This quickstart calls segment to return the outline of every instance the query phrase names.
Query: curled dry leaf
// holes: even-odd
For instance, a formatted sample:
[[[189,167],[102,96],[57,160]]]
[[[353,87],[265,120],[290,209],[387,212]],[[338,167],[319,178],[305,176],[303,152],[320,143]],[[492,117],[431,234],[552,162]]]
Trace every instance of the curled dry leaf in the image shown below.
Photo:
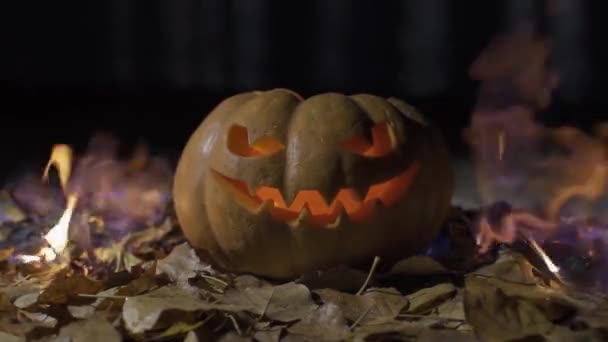
[[[517,283],[536,284],[538,280],[532,276],[531,269],[531,265],[524,256],[510,249],[506,249],[501,251],[499,256],[496,262],[490,265],[485,266],[471,273],[488,277],[493,277]]]
[[[465,281],[465,288],[464,305],[467,319],[474,329],[477,336],[484,340],[516,340],[539,335],[548,335],[557,328],[553,322],[564,318],[572,313],[574,302],[569,300],[563,295],[550,289],[532,285],[512,283],[493,278],[486,278],[478,276],[468,276]]]
[[[315,291],[321,298],[324,303],[331,303],[340,307],[345,319],[351,322],[357,322],[358,326],[375,321],[386,321],[394,319],[408,305],[408,301],[398,290],[391,288],[369,288],[364,295],[359,296],[328,289],[319,290]]]
[[[173,249],[168,256],[158,261],[156,271],[157,269],[157,274],[166,274],[171,281],[178,283],[187,283],[188,279],[195,277],[200,272],[207,272],[211,273],[213,271],[210,265],[207,265],[203,263],[188,243],[183,243],[173,248]]]
[[[87,319],[73,322],[61,328],[59,333],[59,337],[69,337],[71,342],[120,342],[123,340],[119,332],[105,319],[98,317],[94,317]]]
[[[332,303],[326,303],[310,312],[301,320],[287,329],[290,334],[303,336],[314,341],[340,341],[344,340],[351,334],[345,318],[340,307]]]
[[[314,303],[310,291],[306,286],[292,282],[276,286],[266,286],[254,288],[231,289],[227,291],[221,301],[222,304],[243,305],[252,308],[252,312],[259,315],[264,315],[270,319],[282,322],[288,322],[303,318],[316,309],[318,305]]]
[[[444,284],[439,284],[432,287],[420,290],[406,297],[409,301],[409,306],[406,312],[415,314],[424,313],[436,307],[447,300],[453,297],[457,293],[457,289],[452,283],[442,283]]]

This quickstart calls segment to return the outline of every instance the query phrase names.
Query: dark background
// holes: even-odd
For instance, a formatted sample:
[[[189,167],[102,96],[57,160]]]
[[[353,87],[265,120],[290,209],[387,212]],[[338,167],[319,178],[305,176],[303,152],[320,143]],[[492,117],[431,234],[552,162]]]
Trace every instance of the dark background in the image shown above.
[[[0,85],[2,89],[3,155],[3,174],[23,160],[45,160],[53,143],[64,142],[83,148],[91,134],[101,129],[116,133],[128,146],[141,138],[148,141],[154,149],[178,151],[209,110],[224,98],[238,92],[277,87],[291,88],[306,96],[325,91],[363,92],[402,97],[418,107],[442,127],[456,155],[466,151],[460,141],[460,132],[467,123],[475,99],[476,83],[468,79],[467,67],[494,35],[524,19],[543,20],[543,2],[530,0],[488,1],[410,0],[406,1],[332,0],[285,1],[275,0],[148,0],[144,1],[106,0],[102,1],[4,1],[0,6]],[[549,125],[572,124],[585,127],[606,117],[603,83],[607,80],[605,31],[608,25],[600,1],[557,0],[561,15],[546,22],[556,39],[556,58],[561,71],[562,82],[552,107],[539,117]]]

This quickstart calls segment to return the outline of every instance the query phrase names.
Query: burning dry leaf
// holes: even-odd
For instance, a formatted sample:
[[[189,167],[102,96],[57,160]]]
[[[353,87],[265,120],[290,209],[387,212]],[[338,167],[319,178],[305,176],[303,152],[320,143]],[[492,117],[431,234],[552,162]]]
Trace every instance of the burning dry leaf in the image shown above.
[[[98,317],[95,317],[84,320],[82,320],[71,323],[61,328],[59,335],[59,337],[69,337],[71,342],[119,342],[123,340],[119,333],[109,322],[102,318]]]
[[[509,249],[501,250],[498,260],[492,264],[481,268],[471,273],[473,274],[490,277],[494,277],[505,280],[525,284],[536,284],[536,280],[532,275],[530,267],[531,267],[530,263],[520,254]]]
[[[306,286],[290,282],[275,287],[267,286],[253,288],[233,289],[227,290],[220,303],[236,305],[244,305],[252,308],[253,312],[259,315],[263,315],[273,320],[284,322],[288,322],[303,318],[318,307],[312,299],[311,293]]]
[[[544,289],[538,286],[517,284],[495,279],[476,276],[469,276],[466,280],[464,303],[467,320],[473,327],[478,337],[487,340],[515,340],[540,335],[546,335],[552,332],[556,327],[552,322],[563,318],[573,313],[573,307],[569,307],[565,297],[549,289]]]
[[[213,304],[205,302],[193,294],[175,286],[167,286],[143,295],[127,298],[123,306],[122,315],[125,326],[132,334],[139,334],[145,332],[155,327],[162,313],[169,310],[176,312],[187,312],[217,310],[232,312],[247,311],[252,311],[252,307],[247,305],[239,304]]]
[[[385,289],[379,288],[369,288],[364,295],[360,296],[340,292],[330,289],[324,289],[315,291],[321,298],[324,303],[331,303],[337,305],[341,310],[345,318],[352,323],[356,321],[358,325],[363,325],[375,321],[385,321],[393,319],[408,305],[408,300],[404,297],[397,290],[390,288]]]
[[[350,334],[349,328],[341,310],[338,306],[332,303],[328,303],[321,306],[310,312],[301,320],[287,329],[290,334],[303,336],[314,341],[341,341],[347,338]]]
[[[417,314],[426,312],[434,308],[448,299],[452,298],[456,294],[457,290],[453,284],[449,283],[442,283],[444,284],[439,284],[432,287],[420,290],[406,297],[409,301],[409,306],[407,310],[408,313],[413,313]]]

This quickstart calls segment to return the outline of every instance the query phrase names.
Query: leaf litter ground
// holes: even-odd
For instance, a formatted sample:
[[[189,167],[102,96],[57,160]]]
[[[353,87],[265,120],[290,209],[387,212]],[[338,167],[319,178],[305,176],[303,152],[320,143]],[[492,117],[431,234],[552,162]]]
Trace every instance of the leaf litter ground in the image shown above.
[[[220,272],[202,260],[183,238],[171,214],[162,225],[130,234],[119,241],[96,249],[94,262],[82,259],[73,250],[69,260],[50,263],[15,264],[10,261],[16,247],[6,243],[0,253],[3,270],[0,282],[0,341],[84,341],[88,342],[141,341],[424,341],[600,341],[608,339],[608,302],[603,295],[581,291],[561,281],[535,263],[526,249],[502,247],[483,259],[477,255],[470,227],[470,214],[456,209],[443,231],[443,252],[406,258],[388,269],[380,267],[373,271],[343,266],[321,272],[315,272],[287,282],[278,282],[249,275],[239,275]],[[3,201],[4,223],[0,241],[9,242],[27,226],[27,218]]]

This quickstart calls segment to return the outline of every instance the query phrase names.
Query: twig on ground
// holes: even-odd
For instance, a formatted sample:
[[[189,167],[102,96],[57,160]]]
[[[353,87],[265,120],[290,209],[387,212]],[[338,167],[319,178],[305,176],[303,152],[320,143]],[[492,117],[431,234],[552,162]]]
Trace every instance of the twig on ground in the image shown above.
[[[361,295],[365,290],[371,280],[380,261],[380,257],[376,256],[375,256],[371,267],[366,279],[361,287],[357,292],[356,295]]]

